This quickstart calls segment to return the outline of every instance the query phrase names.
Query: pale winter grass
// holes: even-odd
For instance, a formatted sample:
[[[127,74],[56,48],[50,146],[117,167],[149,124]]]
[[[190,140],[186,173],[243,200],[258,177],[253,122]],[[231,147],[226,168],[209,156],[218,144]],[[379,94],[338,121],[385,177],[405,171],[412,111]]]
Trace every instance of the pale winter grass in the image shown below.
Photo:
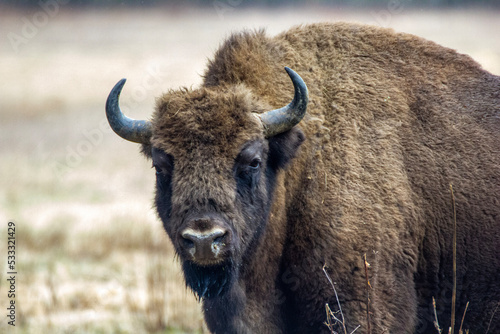
[[[127,11],[81,12],[62,10],[15,51],[6,38],[7,32],[22,34],[23,16],[30,21],[34,13],[20,12],[2,8],[0,12],[0,31],[4,38],[0,46],[0,176],[0,255],[5,259],[6,224],[10,219],[16,223],[18,277],[16,303],[18,333],[199,333],[204,331],[200,308],[191,292],[186,290],[173,250],[152,208],[154,176],[149,162],[142,158],[136,145],[123,141],[110,132],[104,120],[104,102],[111,87],[122,77],[128,78],[123,95],[123,108],[134,118],[148,118],[154,105],[154,98],[171,87],[198,85],[207,59],[230,32],[244,28],[266,27],[271,35],[299,23],[344,20],[386,25],[428,38],[472,56],[492,72],[500,75],[500,13],[489,11],[458,11],[430,12],[405,9],[387,16],[387,9],[358,11],[340,9],[300,9],[246,10],[236,7],[219,13],[214,9],[173,11],[169,9]],[[5,267],[1,266],[0,307],[6,300]],[[4,318],[0,323],[0,332],[13,331]]]

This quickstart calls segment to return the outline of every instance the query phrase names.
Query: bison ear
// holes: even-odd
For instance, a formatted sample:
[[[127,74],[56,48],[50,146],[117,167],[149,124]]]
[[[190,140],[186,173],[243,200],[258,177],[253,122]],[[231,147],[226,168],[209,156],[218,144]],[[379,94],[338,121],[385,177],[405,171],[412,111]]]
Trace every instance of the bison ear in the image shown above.
[[[269,138],[269,147],[268,166],[276,170],[285,168],[290,161],[294,158],[298,149],[305,139],[305,134],[297,127],[295,127],[290,130],[279,134]]]

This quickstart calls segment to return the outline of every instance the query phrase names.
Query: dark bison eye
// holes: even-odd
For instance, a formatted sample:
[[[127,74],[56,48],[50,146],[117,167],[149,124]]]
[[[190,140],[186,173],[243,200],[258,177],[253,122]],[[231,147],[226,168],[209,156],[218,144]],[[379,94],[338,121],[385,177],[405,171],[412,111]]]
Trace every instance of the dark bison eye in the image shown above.
[[[259,168],[261,164],[261,160],[258,158],[253,159],[250,163],[249,166],[249,167],[253,169],[257,169]]]
[[[156,174],[158,176],[163,175],[168,176],[172,173],[173,165],[173,160],[172,156],[159,149],[153,147],[152,152],[152,167],[155,168]]]
[[[161,173],[162,171],[162,169],[160,167],[153,165],[153,169],[154,167],[157,175]]]

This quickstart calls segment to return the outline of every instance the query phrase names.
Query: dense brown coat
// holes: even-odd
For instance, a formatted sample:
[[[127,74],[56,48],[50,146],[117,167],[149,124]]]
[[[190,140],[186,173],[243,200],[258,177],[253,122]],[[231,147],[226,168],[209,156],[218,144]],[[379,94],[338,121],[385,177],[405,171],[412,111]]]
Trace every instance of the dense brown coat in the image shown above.
[[[212,330],[222,332],[220,321],[229,331],[259,333],[326,333],[325,303],[336,309],[336,298],[321,268],[325,264],[338,292],[348,332],[361,325],[356,333],[366,333],[367,293],[363,254],[369,262],[371,333],[436,333],[433,326],[432,297],[436,297],[439,320],[443,328],[448,328],[451,303],[453,216],[449,186],[453,184],[457,214],[457,317],[462,315],[466,302],[471,302],[463,325],[473,333],[500,332],[500,314],[492,315],[500,297],[500,78],[485,71],[469,57],[414,36],[375,27],[340,23],[299,26],[270,39],[262,32],[235,34],[224,43],[209,64],[201,88],[170,91],[160,99],[153,120],[152,146],[171,155],[175,165],[171,183],[172,216],[161,217],[176,246],[173,230],[183,221],[182,213],[204,206],[210,198],[216,211],[232,222],[240,243],[234,257],[238,270],[237,282],[221,301],[204,300],[204,312]],[[262,142],[264,152],[272,152],[277,145],[289,146],[291,160],[285,169],[278,169],[267,227],[257,233],[245,219],[236,196],[232,166],[242,147],[253,140]],[[294,92],[283,66],[293,68],[306,82],[310,94],[308,111],[301,123],[274,144],[263,136],[261,126],[251,114],[283,106],[291,100]]]

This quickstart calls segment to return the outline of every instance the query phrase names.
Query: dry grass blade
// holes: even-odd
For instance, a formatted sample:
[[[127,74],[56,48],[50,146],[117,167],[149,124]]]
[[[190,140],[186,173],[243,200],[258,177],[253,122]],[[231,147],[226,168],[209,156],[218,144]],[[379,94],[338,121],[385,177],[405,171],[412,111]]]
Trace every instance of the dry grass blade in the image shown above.
[[[339,310],[341,316],[341,320],[339,321],[342,325],[343,330],[344,334],[347,334],[347,328],[346,330],[344,315],[343,315],[341,306],[336,289],[333,283],[326,270],[326,264],[324,264],[323,269],[323,271],[325,274],[332,287],[335,294],[336,299]]]
[[[352,334],[356,332],[361,326],[362,325],[358,325],[350,334]]]
[[[366,302],[367,308],[366,312],[367,330],[367,334],[371,334],[371,330],[370,309],[370,291],[371,285],[369,281],[368,270],[369,264],[367,261],[366,256],[366,252],[364,255],[364,265],[366,281],[366,288],[367,298]]]
[[[497,311],[499,306],[500,306],[500,300],[497,304],[497,305],[494,310],[491,317],[486,331],[485,334],[488,334],[491,324]]]
[[[434,325],[438,332],[440,334],[442,333],[442,330],[439,325],[437,314],[436,307],[436,303],[434,297],[432,297],[433,305],[434,314],[435,318]]]
[[[152,255],[152,259],[149,264],[146,278],[147,286],[148,303],[145,311],[146,319],[145,327],[150,332],[155,332],[165,330],[166,326],[165,312],[166,300],[166,270],[162,258],[156,255]]]
[[[338,334],[334,329],[334,323],[332,323],[332,319],[337,320],[330,308],[327,302],[325,305],[327,320],[325,323],[325,324],[329,329],[331,334]]]
[[[453,273],[453,287],[452,294],[451,317],[451,322],[450,333],[453,334],[454,332],[455,318],[456,296],[456,280],[457,282],[456,275],[456,253],[457,233],[456,214],[455,199],[451,182],[450,184],[450,189],[452,202],[453,216]]]
[[[463,334],[463,330],[462,329],[464,320],[469,304],[469,302],[467,302],[464,312],[462,317],[460,326],[459,330],[459,334]]]

